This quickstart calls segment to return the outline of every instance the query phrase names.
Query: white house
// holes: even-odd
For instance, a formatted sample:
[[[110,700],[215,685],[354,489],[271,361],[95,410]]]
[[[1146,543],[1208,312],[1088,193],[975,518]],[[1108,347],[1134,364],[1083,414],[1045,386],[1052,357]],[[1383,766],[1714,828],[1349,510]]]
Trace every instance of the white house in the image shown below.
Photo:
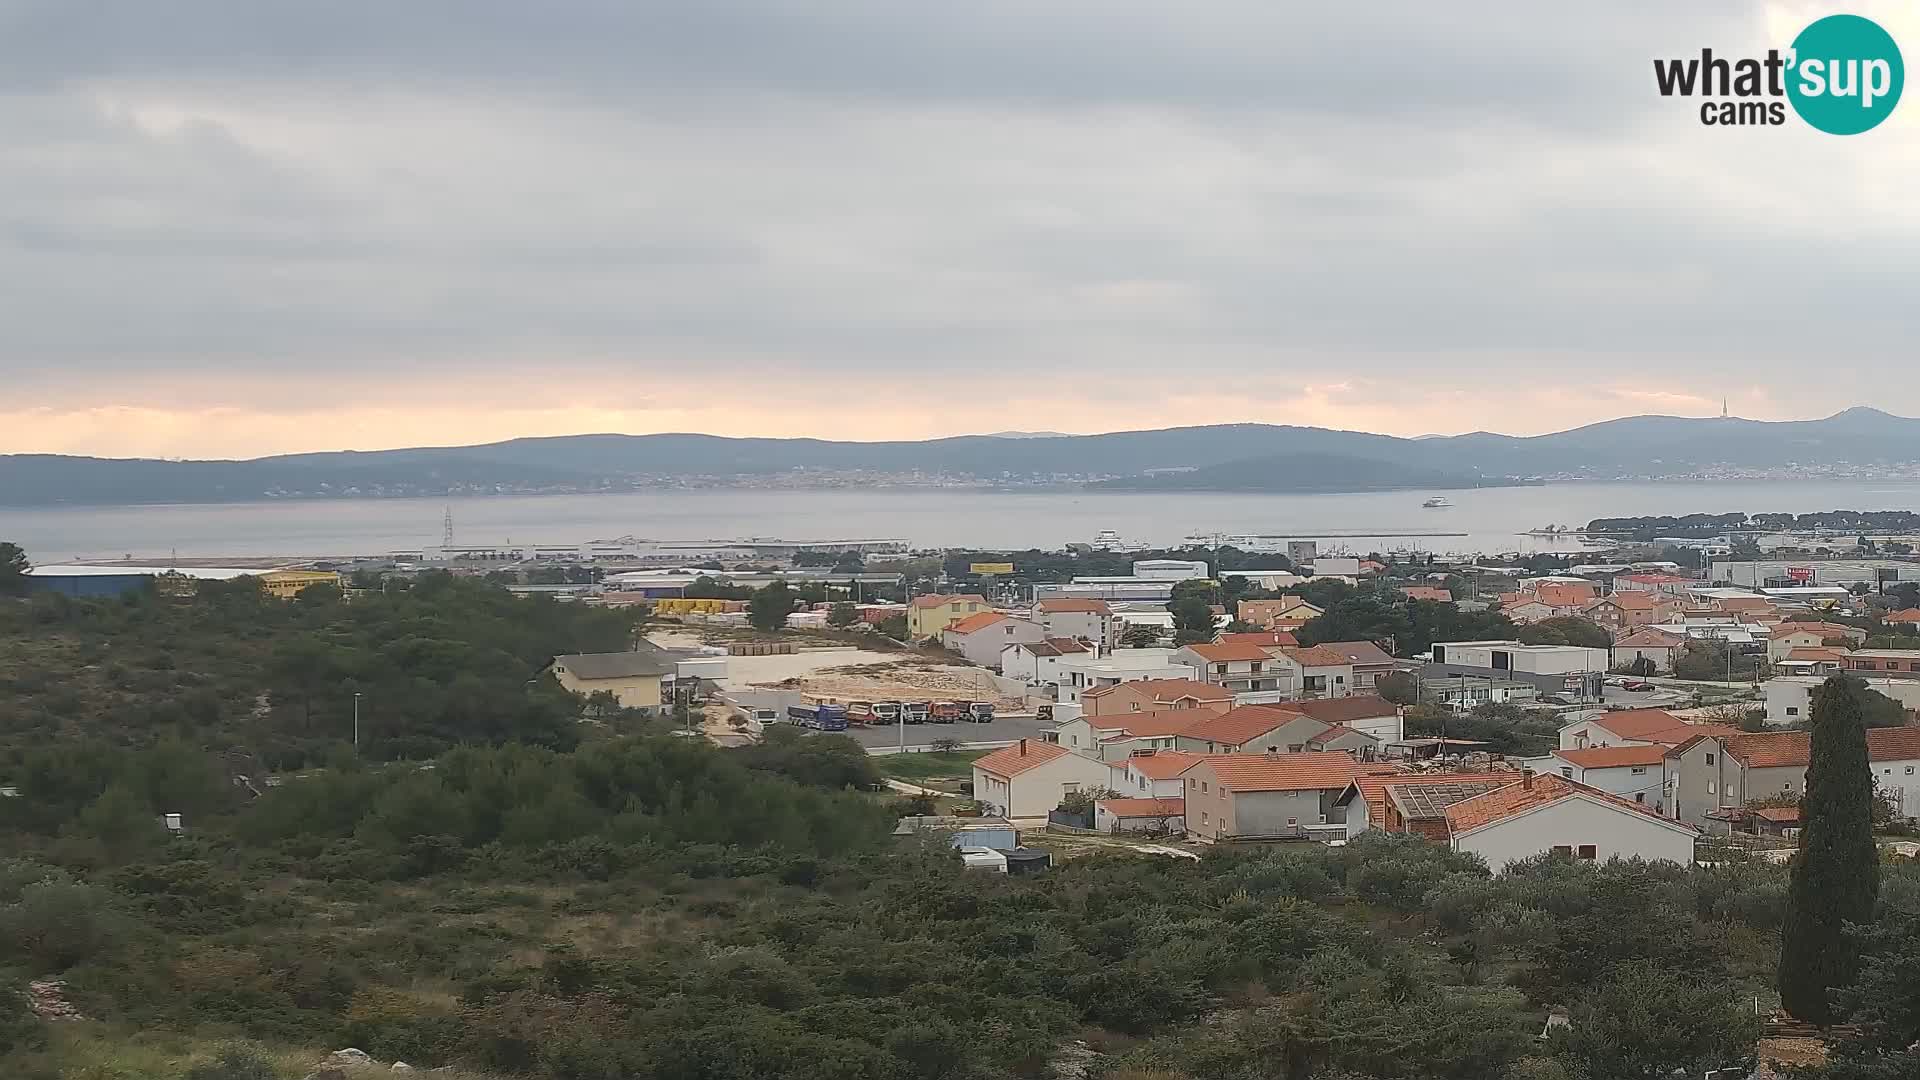
[[[1047,636],[1043,627],[1038,623],[996,612],[981,612],[953,623],[941,631],[941,642],[944,647],[963,656],[972,663],[987,667],[998,666],[1004,647],[1010,644],[1043,641]]]
[[[1766,703],[1765,722],[1770,725],[1784,725],[1798,722],[1810,716],[1812,694],[1826,679],[1819,676],[1792,675],[1774,677],[1761,684]],[[1869,688],[1900,703],[1908,711],[1920,709],[1920,679],[1863,677]]]
[[[1105,787],[1112,772],[1105,763],[1052,744],[1023,738],[1011,746],[1003,747],[973,762],[974,798],[991,808],[990,812],[1007,817],[1044,817],[1066,794]]]
[[[1686,636],[1660,629],[1655,626],[1644,626],[1616,641],[1613,653],[1613,661],[1615,669],[1624,668],[1643,658],[1652,663],[1654,674],[1668,674],[1672,672],[1674,659],[1686,642]]]
[[[1091,648],[1072,638],[1049,638],[1039,642],[1017,642],[1003,646],[998,666],[1004,676],[1030,684],[1056,684],[1061,677],[1060,662],[1064,657],[1086,655],[1092,652]]]
[[[1118,646],[1121,632],[1121,624],[1106,601],[1098,599],[1053,598],[1041,600],[1034,605],[1032,619],[1043,626],[1049,639],[1073,639],[1089,642],[1097,651],[1106,652]]]
[[[1154,648],[1141,649],[1117,649],[1102,657],[1090,654],[1062,657],[1057,667],[1063,678],[1058,683],[1057,701],[1078,702],[1085,690],[1127,682],[1169,679],[1194,679],[1195,671],[1192,666],[1175,660],[1173,650]]]
[[[1900,815],[1909,818],[1920,817],[1920,727],[1875,728],[1867,732],[1870,766],[1877,787],[1882,794],[1889,797]]]
[[[1503,787],[1448,805],[1444,811],[1449,845],[1456,851],[1480,855],[1496,874],[1516,862],[1551,851],[1580,860],[1602,862],[1616,858],[1674,862],[1686,867],[1692,865],[1697,829],[1661,816],[1649,808],[1557,775],[1528,773]]]
[[[1173,659],[1195,671],[1199,680],[1235,693],[1275,691],[1287,695],[1298,690],[1294,681],[1297,665],[1275,659],[1266,649],[1250,643],[1221,644],[1197,643],[1182,647],[1173,653]]]
[[[1111,773],[1108,787],[1125,796],[1141,798],[1179,797],[1185,792],[1181,774],[1200,759],[1201,755],[1172,750],[1146,750],[1133,753],[1127,757],[1109,762]]]
[[[1563,777],[1609,793],[1659,812],[1663,811],[1662,796],[1665,789],[1665,763],[1668,746],[1654,744],[1556,750],[1536,766],[1543,772],[1551,771]]]
[[[1737,733],[1737,729],[1721,724],[1691,724],[1682,718],[1661,709],[1628,709],[1600,713],[1573,722],[1561,728],[1559,734],[1559,749],[1582,749],[1590,747],[1635,746],[1676,746],[1696,736]]]

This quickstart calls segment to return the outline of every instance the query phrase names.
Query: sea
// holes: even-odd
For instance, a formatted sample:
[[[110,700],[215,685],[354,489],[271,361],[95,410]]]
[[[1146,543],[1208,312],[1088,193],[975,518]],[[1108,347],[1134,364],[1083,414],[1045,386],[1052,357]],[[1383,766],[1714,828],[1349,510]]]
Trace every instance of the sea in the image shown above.
[[[1138,546],[1173,547],[1190,535],[1316,539],[1322,551],[1419,551],[1439,554],[1580,551],[1572,538],[1527,535],[1549,526],[1579,526],[1596,517],[1700,513],[1920,509],[1920,481],[1806,481],[1587,483],[1427,492],[1407,491],[1310,495],[917,489],[903,490],[720,490],[614,494],[413,499],[341,499],[178,505],[0,508],[0,540],[18,543],[40,564],[86,560],[232,557],[306,559],[381,555],[441,543],[449,514],[457,544],[567,544],[624,537],[664,540],[899,538],[919,548],[958,547],[1008,551],[1089,542],[1105,531]],[[1445,508],[1422,507],[1431,495],[1450,501]]]

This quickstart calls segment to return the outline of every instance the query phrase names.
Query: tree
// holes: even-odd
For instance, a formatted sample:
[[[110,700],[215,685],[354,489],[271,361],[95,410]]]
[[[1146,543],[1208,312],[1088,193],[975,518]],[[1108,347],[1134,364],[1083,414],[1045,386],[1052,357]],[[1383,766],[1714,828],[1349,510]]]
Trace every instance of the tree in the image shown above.
[[[1160,639],[1160,631],[1153,626],[1142,624],[1134,624],[1128,626],[1121,636],[1120,644],[1127,648],[1146,648],[1155,646]]]
[[[1857,678],[1836,674],[1820,686],[1813,697],[1811,753],[1802,808],[1802,846],[1793,868],[1777,980],[1783,1007],[1798,1019],[1826,1026],[1836,1019],[1830,991],[1851,984],[1858,969],[1857,943],[1846,934],[1847,925],[1871,922],[1879,888],[1878,854],[1872,834],[1873,779],[1865,739],[1865,684]]]
[[[26,592],[27,573],[31,566],[23,549],[11,542],[0,542],[0,595],[22,595]]]
[[[1741,1008],[1733,991],[1722,983],[1681,977],[1651,961],[1637,960],[1619,966],[1584,995],[1574,1012],[1572,1026],[1554,1042],[1562,1058],[1576,1064],[1577,1076],[1656,1079],[1678,1073],[1692,1076],[1741,1056],[1758,1036],[1757,1022]]]
[[[859,620],[859,612],[853,603],[843,601],[832,605],[828,614],[827,621],[830,626],[841,628],[850,626]]]
[[[1381,674],[1376,680],[1375,687],[1378,695],[1389,702],[1399,705],[1418,705],[1419,680],[1411,673],[1400,671],[1391,671]]]
[[[1199,580],[1181,582],[1174,586],[1167,608],[1174,615],[1175,629],[1175,643],[1180,645],[1211,641],[1215,635],[1214,617],[1211,605],[1213,588],[1211,582]]]
[[[1589,620],[1575,616],[1562,616],[1543,620],[1520,628],[1518,638],[1523,644],[1542,645],[1564,645],[1591,648],[1609,648],[1612,643],[1611,635],[1603,628]]]
[[[888,616],[877,625],[879,632],[885,636],[900,641],[904,641],[908,635],[907,619],[901,613]]]
[[[756,629],[764,631],[777,631],[784,628],[798,601],[784,581],[776,581],[753,592],[749,600],[749,623]]]

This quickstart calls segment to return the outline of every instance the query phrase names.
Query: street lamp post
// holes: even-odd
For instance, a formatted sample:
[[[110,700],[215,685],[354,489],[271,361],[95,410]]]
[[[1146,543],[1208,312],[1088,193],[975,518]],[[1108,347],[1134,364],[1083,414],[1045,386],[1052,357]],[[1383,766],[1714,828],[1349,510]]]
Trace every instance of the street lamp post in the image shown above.
[[[360,745],[360,706],[362,693],[356,690],[353,694],[353,721],[352,736],[354,749],[357,755]]]

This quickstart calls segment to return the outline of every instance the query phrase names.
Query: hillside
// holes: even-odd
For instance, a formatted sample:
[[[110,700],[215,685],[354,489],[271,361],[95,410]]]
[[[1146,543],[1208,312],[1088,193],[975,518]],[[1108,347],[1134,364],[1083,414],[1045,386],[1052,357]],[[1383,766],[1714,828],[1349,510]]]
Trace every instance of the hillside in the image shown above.
[[[1131,477],[1091,483],[1089,489],[1123,491],[1196,491],[1273,493],[1320,493],[1410,489],[1452,489],[1481,486],[1481,479],[1472,475],[1403,466],[1389,462],[1352,456],[1308,453],[1275,455],[1240,460],[1188,471]]]
[[[484,445],[288,455],[241,461],[159,461],[43,455],[0,455],[0,506],[263,500],[272,498],[612,491],[766,483],[802,486],[831,475],[873,486],[941,480],[1007,485],[1064,485],[1139,477],[1167,470],[1225,470],[1202,482],[1233,484],[1213,490],[1310,490],[1247,485],[1262,460],[1317,457],[1370,463],[1336,469],[1355,478],[1312,490],[1365,490],[1380,486],[1456,486],[1462,482],[1499,483],[1518,477],[1618,478],[1680,476],[1708,466],[1760,469],[1903,465],[1920,462],[1920,421],[1857,407],[1819,420],[1771,422],[1727,418],[1629,417],[1547,435],[1519,437],[1486,433],[1414,438],[1285,425],[1236,424],[1033,438],[1023,433],[870,443],[807,439],[732,438],[686,433],[638,435],[604,434],[518,439]],[[1126,489],[1173,490],[1155,481]],[[1410,471],[1397,479],[1386,465]]]

